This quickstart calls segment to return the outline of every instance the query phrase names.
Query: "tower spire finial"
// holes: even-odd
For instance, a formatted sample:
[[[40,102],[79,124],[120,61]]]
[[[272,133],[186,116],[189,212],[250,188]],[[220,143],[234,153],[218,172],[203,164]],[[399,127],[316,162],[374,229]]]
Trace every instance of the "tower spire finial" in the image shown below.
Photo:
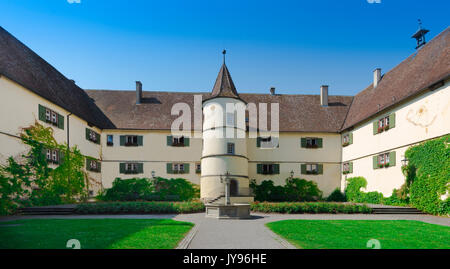
[[[223,62],[225,65],[225,60],[226,50],[225,48],[222,52],[223,56]]]

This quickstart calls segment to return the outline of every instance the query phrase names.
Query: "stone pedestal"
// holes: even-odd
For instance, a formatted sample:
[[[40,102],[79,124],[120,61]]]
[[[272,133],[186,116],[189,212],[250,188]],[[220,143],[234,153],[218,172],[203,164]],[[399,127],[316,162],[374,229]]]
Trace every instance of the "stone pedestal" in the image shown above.
[[[216,218],[221,219],[245,219],[250,218],[250,204],[233,204],[229,205],[211,204],[207,204],[205,205],[206,209],[206,217]]]

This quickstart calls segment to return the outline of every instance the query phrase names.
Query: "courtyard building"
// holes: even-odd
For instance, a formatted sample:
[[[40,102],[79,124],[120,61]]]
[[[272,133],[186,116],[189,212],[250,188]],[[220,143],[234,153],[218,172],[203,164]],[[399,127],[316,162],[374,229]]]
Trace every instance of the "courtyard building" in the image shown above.
[[[347,177],[364,176],[368,183],[366,191],[378,191],[388,196],[406,182],[401,168],[407,161],[403,155],[407,148],[418,143],[450,134],[450,28],[446,29],[387,73],[378,68],[373,71],[374,80],[364,89],[354,96],[332,96],[332,85],[318,85],[317,95],[281,94],[272,88],[265,93],[251,94],[238,90],[225,63],[221,67],[211,92],[173,92],[143,91],[144,85],[138,81],[135,90],[104,90],[82,89],[0,26],[0,142],[0,161],[3,165],[10,156],[19,159],[28,150],[20,139],[21,130],[37,122],[53,129],[55,138],[59,142],[78,147],[83,155],[87,156],[86,171],[89,177],[91,196],[106,188],[110,188],[115,178],[154,177],[174,178],[181,177],[201,186],[201,198],[206,201],[221,198],[224,191],[222,180],[226,172],[231,176],[230,191],[232,202],[248,202],[253,200],[249,185],[250,181],[272,180],[277,185],[283,185],[286,178],[292,176],[316,182],[325,197],[336,189],[344,190]],[[219,120],[212,110],[220,108],[225,109],[227,103],[240,104],[269,104],[268,123],[271,118],[270,104],[279,103],[279,130],[276,135],[259,131],[256,137],[250,137],[247,119],[245,128],[239,125],[235,115],[221,114],[223,126],[212,125]],[[195,96],[201,96],[200,107],[204,113],[203,126],[198,126],[192,121],[193,131],[202,135],[178,135],[171,132],[172,123],[179,117],[171,114],[174,104],[186,102],[194,113]],[[215,138],[210,135],[220,130],[241,130],[245,134],[243,138]],[[58,166],[59,153],[49,150],[48,159]]]

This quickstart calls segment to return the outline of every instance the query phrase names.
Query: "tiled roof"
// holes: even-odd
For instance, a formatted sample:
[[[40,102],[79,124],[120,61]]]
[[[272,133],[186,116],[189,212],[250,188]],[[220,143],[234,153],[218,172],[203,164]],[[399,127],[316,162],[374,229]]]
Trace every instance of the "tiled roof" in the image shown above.
[[[42,97],[69,111],[90,123],[100,128],[113,128],[114,126],[111,122],[91,100],[87,94],[72,81],[68,79],[43,59],[1,27],[0,28],[0,74],[12,80]]]
[[[359,93],[355,96],[342,129],[344,130],[372,117],[379,112],[392,106],[414,95],[419,93],[432,85],[441,81],[449,77],[450,73],[450,26],[446,29],[419,50],[384,75],[376,88],[371,85]]]
[[[168,92],[159,92],[147,91],[143,92],[143,99],[141,104],[135,105],[135,91],[99,90],[87,90],[88,95],[95,100],[96,105],[107,115],[117,128],[124,129],[155,129],[170,130],[172,121],[178,116],[171,116],[171,108],[175,103],[184,102],[190,106],[193,114],[194,94],[201,94],[203,99],[208,99],[212,95],[208,93]],[[259,94],[249,94],[241,93],[239,98],[248,103],[254,103],[258,106],[259,103],[268,103],[268,121],[270,125],[270,103],[278,102],[280,110],[279,116],[280,120],[279,125],[280,131],[325,132],[338,132],[342,125],[352,99],[352,97],[342,96],[329,96],[329,107],[322,107],[320,104],[320,95],[281,95]]]

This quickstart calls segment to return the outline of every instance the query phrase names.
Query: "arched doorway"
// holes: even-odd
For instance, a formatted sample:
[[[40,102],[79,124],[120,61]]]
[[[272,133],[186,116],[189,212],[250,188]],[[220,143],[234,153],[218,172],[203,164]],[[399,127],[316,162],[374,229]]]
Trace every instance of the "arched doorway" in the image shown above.
[[[230,196],[237,196],[238,194],[238,181],[234,179],[231,179],[230,182]]]

